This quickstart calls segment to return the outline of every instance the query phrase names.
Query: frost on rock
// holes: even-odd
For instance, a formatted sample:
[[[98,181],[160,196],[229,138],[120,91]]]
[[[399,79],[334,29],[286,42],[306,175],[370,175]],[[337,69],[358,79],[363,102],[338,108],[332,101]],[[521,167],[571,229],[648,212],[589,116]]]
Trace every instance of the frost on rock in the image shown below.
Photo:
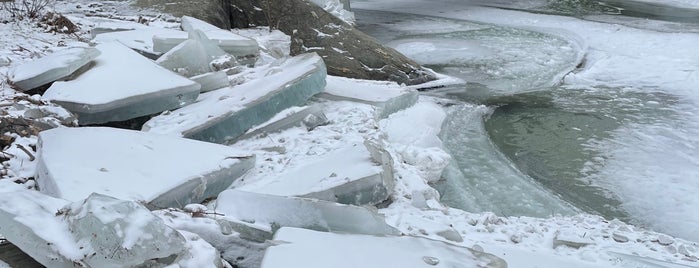
[[[77,114],[80,124],[95,124],[116,121],[122,121],[180,107],[194,101],[199,94],[200,84],[179,76],[161,67],[119,43],[108,43],[95,46],[102,54],[95,59],[95,66],[71,81],[54,82],[41,98],[61,105],[70,111]]]
[[[259,47],[256,41],[252,39],[238,35],[228,30],[224,30],[200,20],[183,15],[181,28],[186,31],[164,33],[160,33],[153,37],[154,51],[163,53],[168,51],[188,39],[187,32],[191,32],[197,30],[201,31],[210,39],[223,50],[237,57],[241,57],[258,54]]]
[[[68,76],[75,72],[82,67],[86,65],[100,55],[100,51],[94,48],[73,47],[58,51],[54,53],[41,58],[18,66],[10,70],[9,75],[9,81],[21,91],[27,91],[60,79]]]
[[[386,158],[384,163],[381,158],[381,152],[375,159],[364,144],[351,144],[327,154],[312,162],[306,163],[295,168],[269,178],[256,181],[239,187],[240,190],[281,196],[292,196],[305,197],[353,205],[378,204],[385,201],[393,191],[392,160],[388,153],[384,153]]]
[[[284,110],[280,112],[266,122],[252,128],[244,135],[235,140],[241,140],[260,135],[277,132],[290,128],[298,126],[304,126],[309,131],[318,126],[323,125],[328,123],[327,118],[321,109],[321,107],[317,105],[307,106],[299,107],[295,106]]]
[[[220,48],[205,36],[203,32],[198,30],[189,32],[189,39],[179,44],[160,57],[156,61],[160,66],[184,76],[189,77],[203,74],[217,70],[212,65],[213,61],[227,55],[227,53]],[[230,56],[226,58],[230,61],[219,65],[229,67],[233,67],[237,64],[234,58]]]
[[[325,98],[333,100],[345,100],[369,104],[378,108],[377,115],[378,118],[385,118],[398,111],[406,109],[416,104],[419,95],[417,91],[399,85],[394,82],[384,81],[376,81],[362,80],[332,76],[328,76],[326,88],[322,96]]]
[[[335,16],[345,22],[352,25],[355,23],[355,18],[354,13],[350,11],[350,0],[311,0],[311,2],[322,8],[329,13]]]
[[[196,203],[217,195],[254,166],[255,157],[229,147],[174,137],[129,130],[97,127],[62,128],[45,131],[39,134],[37,171],[36,179],[41,191],[52,196],[74,201],[84,199],[93,192],[110,195],[120,199],[144,202],[149,206],[158,208],[167,207],[180,207],[190,203]],[[192,161],[192,157],[196,157],[196,161]]]
[[[181,31],[171,29],[157,28],[149,28],[145,29],[141,29],[122,31],[109,32],[96,35],[93,39],[94,42],[102,44],[107,43],[118,42],[128,47],[149,58],[154,60],[167,51],[158,51],[154,50],[154,36],[161,34],[165,35],[172,34],[179,34]],[[186,40],[186,33],[185,38]]]
[[[312,53],[301,55],[277,62],[258,72],[264,73],[263,77],[236,86],[220,89],[202,94],[195,103],[166,114],[157,116],[145,123],[142,130],[150,132],[174,135],[205,141],[217,143],[227,143],[246,133],[250,129],[267,121],[283,110],[293,106],[299,106],[304,104],[314,95],[322,91],[325,86],[326,69],[323,60],[317,55]]]
[[[367,235],[327,233],[295,228],[281,228],[275,235],[275,239],[282,243],[268,248],[262,262],[261,268],[298,267],[314,268],[327,267],[341,268],[362,267],[369,268],[400,267],[483,267],[502,268],[507,267],[507,262],[493,255],[474,250],[424,238],[401,236],[373,236]]]
[[[379,235],[398,234],[397,230],[385,223],[383,216],[366,208],[356,206],[339,204],[326,201],[303,198],[279,196],[248,192],[232,189],[221,192],[216,202],[216,211],[225,215],[224,218],[253,223],[256,225],[276,227],[297,227],[325,231]]]
[[[189,79],[198,83],[201,85],[200,91],[202,93],[230,86],[230,82],[227,75],[225,71],[217,71],[215,72],[210,72],[194,76],[189,78]]]
[[[60,210],[59,214],[66,219],[70,232],[77,241],[77,245],[89,253],[84,260],[88,267],[130,267],[147,263],[156,264],[154,263],[168,264],[172,262],[178,254],[184,251],[186,240],[181,234],[167,226],[163,221],[151,213],[148,209],[136,202],[120,200],[109,196],[94,193],[82,202],[76,202]]]

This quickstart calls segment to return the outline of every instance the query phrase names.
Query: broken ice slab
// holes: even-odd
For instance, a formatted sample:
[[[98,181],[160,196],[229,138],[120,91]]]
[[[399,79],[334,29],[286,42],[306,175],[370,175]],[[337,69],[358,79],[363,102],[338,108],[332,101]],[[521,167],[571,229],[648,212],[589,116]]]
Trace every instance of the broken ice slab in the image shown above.
[[[51,101],[78,115],[79,124],[96,124],[114,121],[122,121],[180,107],[194,101],[199,93],[200,85],[163,68],[121,44],[117,43],[108,43],[95,46],[101,53],[95,60],[95,66],[71,81],[61,81],[53,83],[41,99]]]
[[[162,258],[178,254],[183,250],[184,239],[174,230],[164,225],[163,221],[153,215],[143,206],[135,202],[124,201],[93,193],[88,199],[71,204],[65,200],[54,198],[32,190],[22,189],[13,183],[0,179],[0,231],[6,239],[46,267],[131,267]]]
[[[311,106],[307,106],[299,107],[295,106],[284,110],[280,112],[266,122],[252,128],[245,134],[235,140],[241,140],[260,135],[282,131],[282,130],[298,126],[305,126],[308,130],[327,123],[327,118],[318,105],[313,105]],[[317,120],[311,120],[317,118]]]
[[[152,28],[145,25],[135,22],[130,21],[112,20],[107,20],[109,21],[104,21],[97,23],[95,27],[90,30],[91,38],[94,39],[97,35],[107,33],[125,31],[147,29]]]
[[[301,267],[312,268],[328,267],[341,268],[345,267],[350,268],[358,267],[371,268],[400,267],[482,267],[503,268],[507,267],[507,262],[493,255],[474,250],[424,238],[403,236],[378,236],[328,233],[296,228],[281,228],[275,235],[275,240],[281,243],[266,249],[261,268]]]
[[[373,159],[368,149],[362,144],[350,144],[345,147],[321,156],[314,161],[310,161],[283,173],[240,186],[239,190],[273,195],[306,197],[346,204],[357,205],[378,204],[388,199],[393,190],[393,181],[392,172],[389,165],[382,165],[381,159]]]
[[[332,76],[328,76],[326,89],[321,96],[327,99],[336,100],[345,100],[369,104],[377,107],[377,118],[386,118],[391,114],[404,109],[411,107],[417,102],[419,94],[416,90],[407,88],[399,85],[394,82],[384,81],[376,81],[362,80]]]
[[[243,221],[265,226],[277,227],[281,226],[307,228],[322,231],[342,232],[377,235],[398,234],[397,230],[385,223],[383,216],[364,207],[340,204],[326,201],[294,197],[288,197],[242,191],[235,189],[230,189],[219,194],[216,204],[216,211],[225,215],[224,218]]]
[[[18,66],[10,70],[8,77],[10,82],[20,90],[25,91],[33,89],[68,76],[87,64],[96,58],[100,55],[100,51],[94,48],[84,47],[73,47],[58,51],[54,53]]]
[[[212,61],[225,57],[230,62],[222,65],[229,67],[233,67],[237,64],[235,58],[230,56],[205,36],[203,32],[195,30],[189,33],[189,39],[176,46],[161,56],[156,61],[160,66],[184,76],[189,77],[204,74],[209,72],[216,71],[212,66]]]
[[[322,91],[325,86],[326,68],[322,59],[316,53],[304,54],[277,62],[258,71],[264,76],[242,84],[205,93],[200,96],[195,103],[171,112],[157,116],[145,123],[143,127],[144,131],[181,136],[199,140],[217,143],[227,143],[244,134],[250,129],[265,122],[281,111],[290,107],[303,105],[312,96]]]
[[[74,201],[84,199],[93,192],[110,195],[120,199],[140,201],[157,208],[179,207],[214,197],[227,188],[238,178],[254,166],[255,157],[229,147],[174,137],[136,131],[101,127],[85,127],[83,128],[61,128],[44,131],[39,134],[37,171],[36,179],[41,191],[52,196]]]
[[[137,202],[121,200],[94,192],[83,201],[76,202],[59,210],[57,215],[64,218],[68,224],[70,233],[76,241],[79,248],[91,251],[83,260],[90,267],[132,267],[144,264],[153,265],[157,263],[166,265],[173,262],[177,255],[184,252],[186,240],[181,234],[166,225],[161,219],[154,215],[146,208]]]
[[[153,37],[154,51],[163,53],[166,52],[187,39],[187,32],[198,30],[202,31],[210,39],[226,52],[238,57],[250,55],[254,55],[258,53],[259,47],[256,41],[252,39],[238,35],[228,30],[224,30],[200,20],[186,16],[185,15],[182,19],[182,27],[186,32],[182,32],[160,33]]]
[[[189,79],[198,83],[201,85],[200,91],[202,93],[231,86],[227,76],[226,72],[222,71],[218,71],[216,72],[210,72],[191,77]]]
[[[177,30],[160,28],[149,28],[147,29],[141,29],[125,31],[120,31],[104,33],[96,35],[93,39],[94,42],[102,44],[105,43],[119,42],[126,46],[151,59],[155,60],[166,51],[155,51],[154,49],[153,36],[159,34],[177,34],[182,32]]]

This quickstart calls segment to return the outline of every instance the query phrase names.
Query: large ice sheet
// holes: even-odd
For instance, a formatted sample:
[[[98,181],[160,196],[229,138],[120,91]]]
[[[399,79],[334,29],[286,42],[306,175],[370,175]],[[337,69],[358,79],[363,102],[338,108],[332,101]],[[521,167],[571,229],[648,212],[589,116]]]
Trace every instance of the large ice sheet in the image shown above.
[[[282,228],[275,234],[275,240],[285,242],[268,248],[260,267],[264,268],[299,267],[313,268],[317,267],[350,268],[358,267],[369,268],[404,267],[508,267],[505,261],[493,255],[473,250],[468,248],[455,246],[439,241],[435,241],[424,238],[401,236],[392,236],[384,237],[364,235],[327,233],[295,228]]]
[[[50,195],[73,201],[84,199],[93,192],[107,194],[121,199],[141,201],[152,207],[180,207],[190,203],[196,203],[210,197],[214,197],[254,165],[255,157],[229,147],[174,137],[136,131],[98,127],[87,128],[60,128],[41,132],[39,136],[38,161],[36,178],[41,191]],[[194,157],[198,161],[190,161]]]
[[[8,77],[11,83],[19,89],[23,91],[30,90],[68,76],[93,60],[100,55],[100,51],[94,48],[84,47],[73,47],[58,51],[41,58],[18,66],[10,70]]]
[[[90,31],[91,36],[93,39],[98,35],[106,33],[125,31],[137,30],[146,29],[150,29],[151,27],[136,22],[130,21],[112,20],[107,21],[103,21],[95,25]]]
[[[362,144],[349,144],[345,147],[324,155],[314,161],[307,163],[272,177],[256,181],[242,186],[236,189],[246,191],[283,196],[293,196],[306,197],[352,205],[378,204],[386,200],[393,191],[393,179],[389,164],[382,165],[381,159],[373,159],[368,149]]]
[[[227,56],[229,63],[224,63],[221,65],[232,67],[236,65],[236,59],[229,55],[210,40],[199,30],[189,31],[189,39],[179,44],[157,59],[155,62],[167,69],[178,73],[186,77],[190,77],[216,71],[212,66],[212,62],[223,57]]]
[[[377,107],[377,118],[385,118],[394,113],[412,106],[417,102],[419,95],[416,90],[400,86],[394,82],[384,81],[372,81],[347,78],[332,76],[327,76],[327,84],[323,96],[324,98],[336,100],[346,100],[370,104]]]
[[[262,77],[243,84],[202,94],[196,102],[167,114],[159,115],[146,122],[143,128],[144,131],[182,136],[194,139],[218,143],[225,143],[233,140],[255,126],[265,122],[281,111],[290,107],[302,105],[312,96],[320,92],[325,87],[326,68],[322,59],[316,53],[301,55],[274,63],[264,70],[258,72],[266,74]]]
[[[232,189],[221,192],[216,202],[216,211],[225,215],[224,217],[253,223],[266,226],[281,226],[306,228],[323,231],[342,232],[377,235],[398,234],[397,230],[386,224],[382,216],[363,207],[344,205],[326,201],[302,198],[270,195],[243,191]]]
[[[40,263],[48,267],[132,267],[143,264],[153,264],[160,261],[161,266],[174,259],[160,259],[168,256],[181,254],[184,249],[184,238],[176,231],[167,226],[143,206],[135,202],[119,200],[104,195],[94,194],[87,199],[73,203],[48,196],[36,191],[24,189],[20,186],[3,179],[0,183],[0,233],[23,251]]]
[[[109,196],[94,193],[82,202],[76,202],[60,210],[58,214],[66,219],[70,232],[80,248],[90,253],[86,256],[84,260],[88,267],[132,267],[146,263],[157,263],[159,259],[163,259],[164,264],[169,264],[174,258],[167,261],[167,257],[176,256],[185,250],[185,238],[175,230],[170,228],[159,218],[142,205],[133,201],[120,200]]]
[[[154,48],[156,52],[166,52],[187,39],[187,33],[195,30],[199,30],[205,33],[207,37],[213,41],[223,50],[233,55],[238,57],[250,55],[254,55],[258,53],[259,47],[256,41],[252,39],[235,34],[230,31],[221,29],[205,22],[188,16],[182,16],[182,28],[186,31],[180,32],[160,33],[153,37]]]
[[[96,35],[93,39],[96,43],[104,43],[119,42],[149,58],[156,59],[168,50],[160,51],[154,50],[154,44],[153,39],[155,35],[162,34],[166,35],[171,34],[177,34],[182,32],[180,31],[171,29],[157,28],[150,28],[146,29],[137,29],[133,30],[109,32]],[[185,38],[186,40],[186,33]]]
[[[77,114],[81,124],[93,124],[126,120],[137,117],[148,115],[183,106],[194,101],[199,93],[200,85],[167,70],[119,43],[108,43],[95,46],[102,54],[95,59],[96,64],[93,68],[70,81],[54,83],[45,93],[42,98],[56,103]]]

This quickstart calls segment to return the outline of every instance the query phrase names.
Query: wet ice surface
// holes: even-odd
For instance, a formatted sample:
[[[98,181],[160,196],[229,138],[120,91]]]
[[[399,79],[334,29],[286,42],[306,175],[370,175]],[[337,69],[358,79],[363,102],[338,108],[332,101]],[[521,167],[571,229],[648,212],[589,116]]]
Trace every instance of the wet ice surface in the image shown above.
[[[559,81],[563,76],[575,68],[582,56],[580,45],[563,38],[544,33],[466,21],[386,12],[368,11],[357,11],[361,29],[422,64],[437,71],[464,79],[483,92],[473,92],[473,94],[506,94],[526,89],[553,85]]]

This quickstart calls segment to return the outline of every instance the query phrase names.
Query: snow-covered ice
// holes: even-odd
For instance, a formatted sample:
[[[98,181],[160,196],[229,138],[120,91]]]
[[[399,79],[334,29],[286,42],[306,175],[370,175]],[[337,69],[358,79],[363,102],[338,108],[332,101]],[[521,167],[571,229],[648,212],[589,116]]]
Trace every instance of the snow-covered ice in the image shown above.
[[[183,15],[181,28],[186,31],[163,33],[159,33],[153,37],[154,49],[157,52],[166,52],[181,43],[187,40],[187,32],[191,32],[195,30],[201,30],[210,39],[223,50],[237,57],[241,57],[251,55],[256,55],[259,50],[258,43],[254,40],[234,33],[229,30],[224,30],[205,22],[195,18]]]
[[[298,56],[278,61],[258,71],[261,76],[251,81],[238,85],[209,92],[202,94],[195,103],[174,111],[157,116],[145,123],[142,130],[150,132],[182,136],[199,140],[220,143],[227,143],[243,134],[251,128],[265,122],[284,109],[305,104],[310,97],[322,91],[325,85],[326,69],[324,62],[317,54],[313,53]]]
[[[418,91],[400,86],[394,82],[380,81],[368,81],[332,76],[327,76],[327,85],[322,96],[325,98],[335,100],[346,100],[360,102],[370,104],[377,107],[377,118],[384,118],[397,111],[405,109],[415,104],[418,98]]]
[[[394,267],[482,267],[502,268],[509,267],[503,260],[490,254],[474,250],[424,238],[397,236],[371,236],[367,235],[327,233],[295,228],[281,228],[275,235],[275,239],[283,243],[267,248],[261,267],[266,268],[295,267],[307,267],[311,268],[330,267],[342,268],[361,267],[375,268]]]
[[[235,58],[229,55],[206,37],[202,31],[197,30],[189,31],[188,39],[168,51],[157,59],[155,62],[169,70],[170,70],[186,77],[190,77],[203,74],[214,71],[219,71],[212,66],[212,62],[217,60],[221,66],[229,68],[237,65]]]
[[[225,71],[216,71],[214,72],[210,72],[190,77],[189,79],[198,83],[201,85],[200,92],[203,93],[230,86],[230,82],[227,75]]]
[[[80,124],[93,124],[114,121],[122,121],[141,116],[148,115],[180,107],[194,101],[199,93],[200,85],[167,70],[119,43],[108,43],[95,46],[101,53],[95,60],[95,66],[73,80],[56,82],[43,94],[42,99],[54,102],[77,114]]]
[[[93,40],[97,35],[113,32],[128,31],[142,29],[149,29],[150,27],[136,22],[115,20],[110,20],[108,21],[103,21],[98,23],[90,30],[90,34]],[[150,28],[153,29],[159,29],[157,28]]]
[[[387,200],[393,189],[393,176],[392,163],[383,164],[381,158],[373,158],[369,150],[364,144],[350,144],[344,147],[320,156],[301,165],[270,178],[256,181],[237,188],[238,190],[282,196],[293,196],[313,198],[345,204],[357,205],[378,204]],[[388,161],[392,162],[389,156]]]
[[[158,34],[180,34],[181,31],[163,28],[148,28],[146,29],[138,29],[134,30],[110,32],[99,34],[94,37],[93,41],[99,44],[115,42],[118,42],[130,48],[151,59],[156,59],[168,50],[161,51],[154,49],[154,36]],[[175,47],[173,45],[169,48]],[[186,38],[186,32],[185,35],[185,40]]]
[[[309,106],[293,106],[278,113],[273,117],[267,121],[248,130],[245,135],[240,136],[238,140],[246,139],[260,135],[264,135],[269,133],[278,132],[296,126],[304,126],[309,130],[328,123],[327,119],[320,106],[318,105],[311,105]]]
[[[363,207],[348,205],[313,199],[280,196],[241,191],[232,188],[221,193],[216,201],[215,208],[217,212],[223,214],[225,218],[243,221],[270,228],[287,227],[293,227],[306,228],[323,231],[378,235],[397,234],[396,230],[386,224],[382,216],[375,212]]]
[[[41,132],[39,136],[38,163],[36,178],[41,191],[53,196],[73,201],[77,201],[85,198],[94,192],[113,196],[120,199],[140,201],[157,208],[179,207],[215,196],[226,188],[254,165],[255,157],[251,155],[229,147],[180,138],[136,131],[99,127],[85,128],[60,128]]]
[[[101,54],[100,51],[94,48],[84,47],[73,47],[58,51],[33,61],[17,66],[11,70],[8,77],[11,83],[22,91],[30,90],[68,76],[87,64]]]

